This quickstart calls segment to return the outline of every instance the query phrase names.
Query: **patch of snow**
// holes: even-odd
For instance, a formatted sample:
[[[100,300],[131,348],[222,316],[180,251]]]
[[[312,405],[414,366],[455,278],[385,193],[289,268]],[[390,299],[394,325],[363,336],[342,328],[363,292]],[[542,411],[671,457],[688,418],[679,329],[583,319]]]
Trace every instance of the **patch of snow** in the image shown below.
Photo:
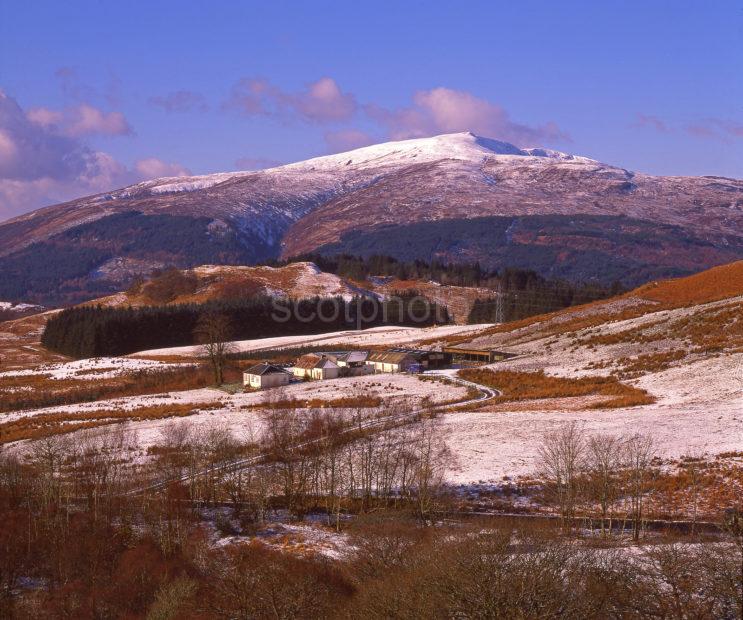
[[[0,301],[0,310],[10,310],[14,312],[20,312],[18,313],[34,310],[42,311],[44,308],[38,305],[23,303],[17,303]]]
[[[46,376],[50,379],[56,380],[77,379],[106,379],[144,371],[159,371],[177,368],[190,368],[191,364],[170,364],[158,361],[118,357],[99,357],[60,363],[46,364],[30,369],[8,371],[0,373],[0,377]]]

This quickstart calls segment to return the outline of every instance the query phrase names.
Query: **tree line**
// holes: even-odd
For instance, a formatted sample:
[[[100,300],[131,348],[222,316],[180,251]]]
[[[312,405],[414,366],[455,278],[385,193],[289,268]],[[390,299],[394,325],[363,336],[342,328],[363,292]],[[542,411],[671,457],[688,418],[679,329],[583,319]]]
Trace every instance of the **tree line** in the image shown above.
[[[322,270],[351,280],[364,281],[374,276],[389,277],[404,280],[427,280],[453,286],[488,288],[502,295],[504,304],[501,310],[492,298],[479,299],[474,304],[468,322],[475,323],[510,321],[614,296],[626,290],[618,281],[608,285],[591,282],[571,282],[563,279],[547,278],[530,269],[510,268],[495,270],[485,268],[479,263],[447,263],[440,261],[427,262],[423,260],[403,261],[387,255],[355,256],[347,254],[330,255],[306,254],[281,262],[272,261],[271,265],[282,265],[301,260],[314,262]]]
[[[200,319],[204,316],[223,316],[230,325],[229,339],[236,340],[321,333],[376,326],[383,324],[425,326],[449,320],[446,308],[409,293],[386,301],[368,297],[356,297],[348,301],[340,297],[293,300],[262,296],[166,306],[124,307],[85,306],[66,309],[50,318],[42,335],[42,344],[49,349],[75,358],[123,355],[142,350],[202,343],[197,334]]]

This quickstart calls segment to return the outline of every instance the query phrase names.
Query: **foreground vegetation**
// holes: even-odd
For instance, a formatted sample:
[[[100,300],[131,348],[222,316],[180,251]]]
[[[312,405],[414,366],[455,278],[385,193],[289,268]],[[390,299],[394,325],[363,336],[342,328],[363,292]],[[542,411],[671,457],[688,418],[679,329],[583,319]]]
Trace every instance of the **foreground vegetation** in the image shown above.
[[[641,533],[646,544],[629,550],[622,535],[584,536],[567,522],[542,523],[533,519],[462,519],[442,480],[449,456],[435,421],[374,434],[359,433],[341,440],[339,420],[330,412],[273,409],[266,414],[267,431],[261,446],[241,442],[220,426],[196,428],[183,421],[166,427],[149,468],[135,468],[126,457],[136,439],[120,428],[78,433],[74,441],[56,436],[33,442],[24,453],[0,453],[0,616],[10,618],[455,618],[739,618],[742,609],[740,524],[728,519],[721,533],[711,538]],[[343,551],[331,558],[314,552],[311,544],[302,552],[281,550],[260,536],[267,521],[301,519],[310,512],[326,524],[315,526],[343,541]],[[578,471],[563,467],[570,442],[581,442],[581,450],[592,451],[591,439],[570,428],[544,440],[544,459],[546,485],[560,513],[571,503],[573,480],[553,473]],[[214,468],[257,452],[268,454],[262,463],[245,469],[220,471]],[[139,492],[148,479],[175,479],[191,472],[205,472],[155,491]],[[637,465],[627,487],[647,492],[648,470]]]

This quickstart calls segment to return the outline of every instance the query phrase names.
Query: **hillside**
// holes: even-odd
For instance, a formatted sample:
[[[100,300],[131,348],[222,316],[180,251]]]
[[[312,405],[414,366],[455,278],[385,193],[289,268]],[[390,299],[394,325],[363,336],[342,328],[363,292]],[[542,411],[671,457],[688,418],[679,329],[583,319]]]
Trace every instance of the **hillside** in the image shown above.
[[[703,402],[710,398],[743,396],[743,260],[685,278],[651,283],[619,297],[487,329],[472,338],[462,338],[449,344],[465,347],[505,349],[520,356],[507,362],[507,367],[519,370],[542,370],[550,374],[569,377],[610,376],[631,381],[651,391],[667,382],[661,393],[672,384],[685,399]],[[692,385],[700,386],[698,393],[688,388]]]
[[[43,312],[45,307],[31,304],[6,302],[0,301],[0,322],[11,320],[38,313]]]
[[[138,306],[161,304],[199,303],[212,300],[236,298],[259,294],[297,299],[340,296],[347,299],[357,296],[369,296],[385,299],[395,295],[415,293],[422,295],[431,301],[448,307],[454,322],[465,324],[476,299],[487,299],[495,294],[492,290],[478,287],[451,286],[423,280],[402,280],[391,277],[372,277],[365,281],[356,281],[320,270],[313,262],[300,261],[278,267],[262,266],[228,266],[208,265],[180,271],[182,277],[172,284],[160,284],[168,276],[148,279],[137,289],[95,299],[87,303],[94,305],[117,306]]]
[[[448,337],[450,345],[507,350],[518,356],[490,366],[494,372],[537,373],[568,379],[612,377],[629,386],[647,391],[656,403],[608,410],[597,408],[599,397],[566,397],[556,392],[551,397],[496,404],[479,411],[450,415],[447,422],[451,445],[463,463],[455,478],[462,482],[480,481],[499,483],[502,476],[533,472],[539,445],[537,438],[566,421],[576,421],[586,432],[609,434],[643,433],[654,438],[660,459],[694,456],[720,463],[724,455],[735,457],[743,448],[743,260],[689,277],[648,284],[620,297],[487,329],[473,335]]]
[[[332,274],[323,272],[314,264],[307,262],[296,262],[281,267],[259,266],[234,266],[204,265],[188,270],[181,270],[180,274],[184,278],[171,286],[162,283],[167,280],[169,274],[148,279],[138,288],[94,300],[88,303],[112,306],[126,305],[137,306],[159,304],[199,303],[212,300],[258,295],[281,296],[295,299],[339,296],[349,299],[355,295],[374,295],[371,290]]]
[[[160,179],[46,208],[0,224],[0,298],[35,302],[71,303],[119,290],[136,274],[170,265],[188,267],[205,264],[249,264],[311,251],[390,254],[402,258],[481,263],[490,268],[515,267],[532,268],[547,276],[607,282],[617,279],[635,285],[655,278],[687,274],[743,257],[743,181],[713,177],[655,177],[625,170],[587,158],[543,149],[526,149],[465,133],[382,144],[260,171]]]

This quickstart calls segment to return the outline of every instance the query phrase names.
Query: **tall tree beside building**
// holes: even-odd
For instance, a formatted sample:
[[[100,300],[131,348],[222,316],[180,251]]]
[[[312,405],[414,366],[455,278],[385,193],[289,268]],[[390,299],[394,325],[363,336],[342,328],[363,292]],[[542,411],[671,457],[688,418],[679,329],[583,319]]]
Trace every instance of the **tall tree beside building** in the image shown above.
[[[230,341],[233,331],[229,317],[223,314],[214,312],[208,312],[201,315],[194,330],[195,338],[200,345],[204,356],[209,358],[213,369],[215,384],[220,385],[224,384],[224,370],[228,353],[232,351],[233,347]]]

